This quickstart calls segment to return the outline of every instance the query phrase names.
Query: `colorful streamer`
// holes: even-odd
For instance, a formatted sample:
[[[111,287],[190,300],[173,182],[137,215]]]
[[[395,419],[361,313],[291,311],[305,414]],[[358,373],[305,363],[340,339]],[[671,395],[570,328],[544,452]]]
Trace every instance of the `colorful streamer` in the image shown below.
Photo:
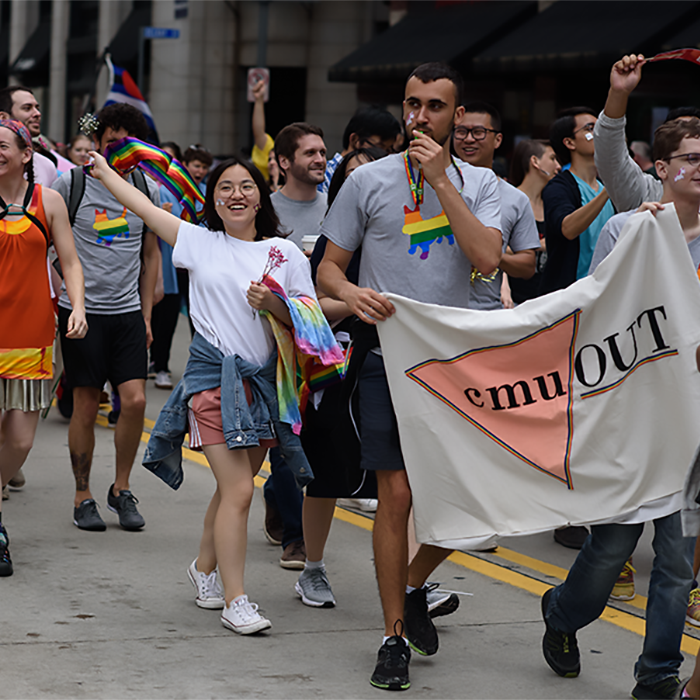
[[[271,276],[265,276],[262,281],[274,294],[284,301],[289,310],[293,325],[291,330],[269,312],[264,310],[259,313],[270,321],[278,347],[277,386],[280,419],[291,425],[294,433],[300,434],[302,426],[302,419],[309,393],[341,380],[344,376],[345,360],[343,350],[338,344],[316,300],[306,296],[289,298],[279,284]]]
[[[693,63],[700,64],[700,50],[696,49],[688,48],[686,49],[679,49],[658,54],[646,60],[646,62],[653,62],[657,61],[678,59],[688,61]]]
[[[126,137],[106,147],[105,156],[110,166],[122,174],[126,174],[139,167],[168,189],[176,197],[183,208],[181,218],[192,223],[199,223],[204,216],[204,197],[185,167],[166,152],[150,144],[131,137]]]

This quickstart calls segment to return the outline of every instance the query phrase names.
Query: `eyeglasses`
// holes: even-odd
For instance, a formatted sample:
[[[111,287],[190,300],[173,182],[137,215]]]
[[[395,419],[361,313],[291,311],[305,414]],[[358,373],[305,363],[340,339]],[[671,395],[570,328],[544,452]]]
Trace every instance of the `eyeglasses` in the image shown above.
[[[500,133],[498,130],[490,129],[480,126],[470,128],[459,126],[454,129],[454,140],[461,141],[467,138],[470,134],[475,141],[480,141],[485,139],[487,133],[493,133],[495,134]]]
[[[236,189],[238,189],[242,195],[246,197],[250,196],[256,192],[258,188],[255,183],[249,181],[245,181],[238,186],[228,183],[224,183],[216,187],[217,194],[226,198],[233,196]]]
[[[583,131],[587,133],[591,133],[594,131],[595,123],[596,122],[592,122],[588,123],[582,127],[573,131],[573,135],[581,131]]]
[[[680,158],[685,158],[688,165],[692,166],[696,166],[700,165],[700,153],[688,153],[686,154],[681,154],[667,157],[663,160],[670,161],[673,159]]]

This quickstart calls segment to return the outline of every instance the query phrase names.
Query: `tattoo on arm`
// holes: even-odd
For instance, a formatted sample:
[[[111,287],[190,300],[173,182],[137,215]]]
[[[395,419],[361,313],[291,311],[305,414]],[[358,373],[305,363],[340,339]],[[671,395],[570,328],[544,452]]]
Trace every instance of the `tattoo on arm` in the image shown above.
[[[77,491],[87,491],[89,487],[89,476],[91,467],[92,455],[85,453],[75,453],[71,451],[70,455]]]

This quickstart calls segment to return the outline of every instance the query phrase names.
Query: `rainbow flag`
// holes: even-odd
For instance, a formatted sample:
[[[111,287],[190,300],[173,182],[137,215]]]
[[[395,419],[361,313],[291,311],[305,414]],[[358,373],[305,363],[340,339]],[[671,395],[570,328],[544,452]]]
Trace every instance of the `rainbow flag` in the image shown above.
[[[302,426],[302,416],[310,393],[335,383],[344,377],[345,357],[342,349],[336,340],[316,300],[304,295],[290,299],[279,284],[267,274],[261,281],[287,305],[293,324],[291,330],[268,311],[259,312],[270,321],[278,347],[277,386],[280,419],[291,425],[294,433],[300,434]]]
[[[181,218],[193,223],[199,223],[204,215],[204,197],[184,166],[166,152],[153,145],[131,137],[126,137],[106,147],[105,157],[111,166],[122,174],[126,174],[139,167],[168,189],[176,197],[183,208]]]

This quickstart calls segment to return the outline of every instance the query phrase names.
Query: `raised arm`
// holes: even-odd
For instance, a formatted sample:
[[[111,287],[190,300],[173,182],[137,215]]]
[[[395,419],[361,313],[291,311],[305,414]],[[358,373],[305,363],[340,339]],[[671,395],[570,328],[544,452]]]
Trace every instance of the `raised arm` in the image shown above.
[[[257,83],[253,89],[253,93],[255,100],[252,117],[252,128],[255,144],[260,150],[264,150],[267,142],[266,131],[264,94],[265,96],[265,85],[262,80]]]
[[[638,207],[643,201],[660,199],[662,186],[652,175],[644,173],[630,155],[625,136],[626,113],[629,96],[639,83],[643,66],[645,62],[643,55],[626,55],[612,66],[610,77],[610,88],[604,109],[599,118],[594,130],[595,144],[595,161],[599,176],[606,188],[613,203],[619,212]]]
[[[181,220],[153,203],[148,197],[133,186],[112,169],[102,155],[93,151],[89,153],[96,163],[91,171],[92,176],[101,181],[120,203],[144,221],[147,227],[167,243],[174,247],[176,242]]]

